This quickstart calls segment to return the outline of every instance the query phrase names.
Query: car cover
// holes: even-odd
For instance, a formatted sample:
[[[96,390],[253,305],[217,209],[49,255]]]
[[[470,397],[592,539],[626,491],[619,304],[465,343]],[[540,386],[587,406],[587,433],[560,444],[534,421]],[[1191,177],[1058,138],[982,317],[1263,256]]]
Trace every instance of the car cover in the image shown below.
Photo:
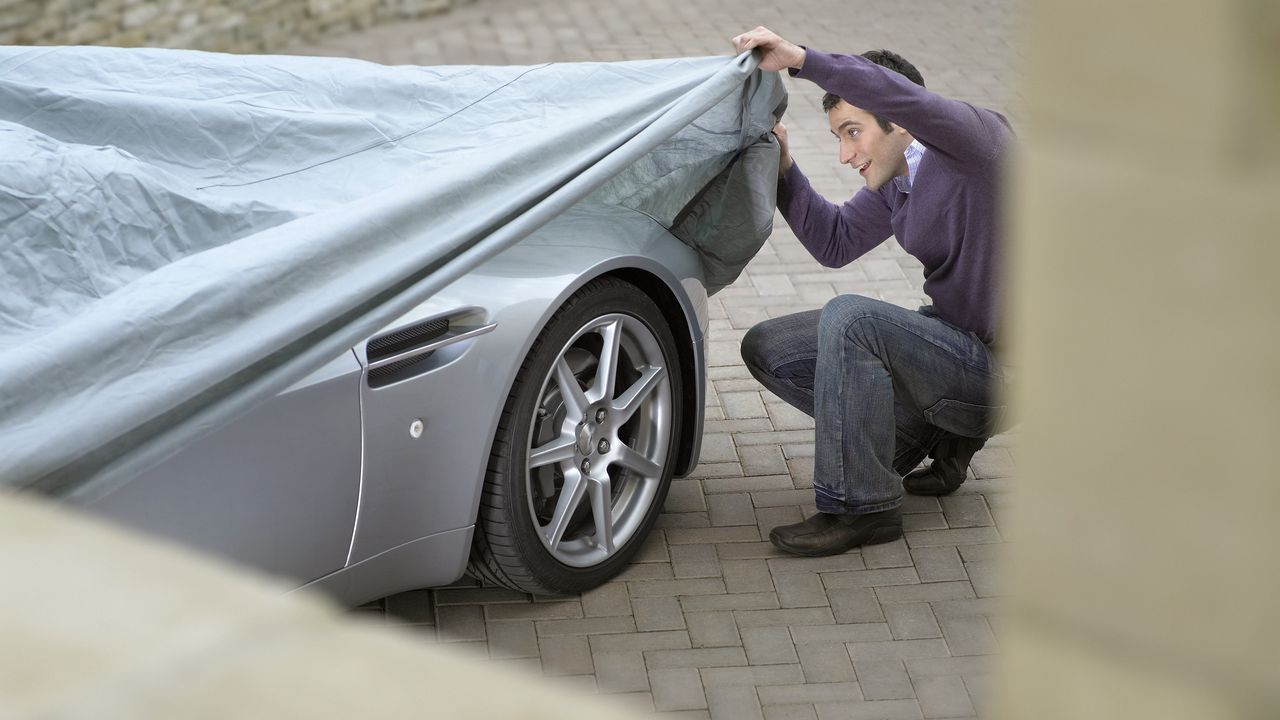
[[[554,63],[524,67],[390,67],[350,59],[233,55],[175,50],[72,47],[0,49],[0,484],[83,498],[104,492],[202,434],[286,388],[579,201],[611,203],[646,213],[700,251],[712,289],[731,281],[764,240],[772,221],[777,154],[768,133],[786,95],[775,73],[759,73],[752,55],[611,63]]]

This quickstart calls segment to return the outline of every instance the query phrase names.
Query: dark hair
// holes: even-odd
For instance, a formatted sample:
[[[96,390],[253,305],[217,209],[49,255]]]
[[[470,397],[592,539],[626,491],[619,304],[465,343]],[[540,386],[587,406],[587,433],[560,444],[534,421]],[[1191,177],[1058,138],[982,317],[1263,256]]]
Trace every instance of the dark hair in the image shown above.
[[[921,74],[914,65],[898,54],[888,50],[881,49],[864,52],[860,55],[876,64],[900,74],[923,88],[925,83]],[[822,105],[824,111],[828,112],[842,101],[841,97],[829,92],[823,96]],[[891,131],[890,123],[879,116],[872,114],[883,131],[887,133]]]

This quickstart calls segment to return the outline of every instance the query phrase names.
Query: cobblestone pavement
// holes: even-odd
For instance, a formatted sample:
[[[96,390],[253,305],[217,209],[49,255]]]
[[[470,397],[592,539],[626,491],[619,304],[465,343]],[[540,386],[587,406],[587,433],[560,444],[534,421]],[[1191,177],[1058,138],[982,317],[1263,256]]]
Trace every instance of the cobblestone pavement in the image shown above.
[[[841,270],[822,269],[804,250],[779,217],[774,235],[736,283],[711,299],[708,409],[701,463],[689,479],[675,481],[656,530],[634,564],[615,581],[577,598],[537,598],[501,589],[461,586],[401,594],[360,609],[447,641],[629,700],[635,705],[686,717],[798,719],[971,717],[983,714],[1000,628],[998,565],[1014,468],[1010,437],[996,437],[973,459],[971,479],[952,498],[906,498],[906,539],[830,558],[802,559],[781,555],[766,542],[769,529],[812,512],[813,423],[751,380],[738,354],[739,341],[750,325],[769,317],[818,307],[838,293],[861,293],[913,308],[923,302],[920,265],[891,242]],[[551,60],[609,60],[730,53],[728,37],[761,23],[814,48],[854,52],[886,46],[913,60],[936,91],[1009,113],[1013,94],[1012,0],[921,0],[893,3],[858,0],[789,0],[778,7],[751,0],[639,0],[635,2],[479,0],[444,17],[384,26],[293,48],[291,52],[351,56],[392,64],[529,64]],[[792,100],[786,120],[797,160],[824,195],[843,200],[863,183],[839,163],[820,106],[821,91],[809,83],[787,79]]]

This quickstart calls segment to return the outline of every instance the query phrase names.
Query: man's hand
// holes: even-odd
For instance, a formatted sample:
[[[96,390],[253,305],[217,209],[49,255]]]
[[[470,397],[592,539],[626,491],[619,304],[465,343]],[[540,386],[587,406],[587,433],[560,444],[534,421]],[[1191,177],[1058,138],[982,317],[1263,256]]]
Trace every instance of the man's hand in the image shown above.
[[[789,68],[801,68],[805,59],[805,50],[797,45],[786,40],[762,26],[732,38],[733,45],[739,53],[752,49],[759,48],[761,52],[760,69],[764,71],[778,71]]]
[[[779,121],[773,128],[773,133],[779,141],[780,146],[779,169],[779,177],[782,177],[791,167],[793,162],[789,152],[789,149],[786,126]]]

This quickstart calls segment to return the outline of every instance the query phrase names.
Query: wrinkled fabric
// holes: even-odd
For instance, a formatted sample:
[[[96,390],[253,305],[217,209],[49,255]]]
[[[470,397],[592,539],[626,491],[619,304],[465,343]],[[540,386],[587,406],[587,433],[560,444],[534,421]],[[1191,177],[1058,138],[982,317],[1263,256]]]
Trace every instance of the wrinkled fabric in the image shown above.
[[[298,380],[584,198],[635,209],[672,228],[695,196],[768,132],[785,95],[775,74],[759,74],[751,57],[493,67],[389,67],[348,59],[226,55],[191,51],[73,47],[0,49],[0,483],[58,494],[100,492]],[[711,211],[729,225],[772,213],[772,197],[766,210],[732,201]],[[759,194],[729,190],[745,202]],[[698,232],[714,233],[714,218]]]

